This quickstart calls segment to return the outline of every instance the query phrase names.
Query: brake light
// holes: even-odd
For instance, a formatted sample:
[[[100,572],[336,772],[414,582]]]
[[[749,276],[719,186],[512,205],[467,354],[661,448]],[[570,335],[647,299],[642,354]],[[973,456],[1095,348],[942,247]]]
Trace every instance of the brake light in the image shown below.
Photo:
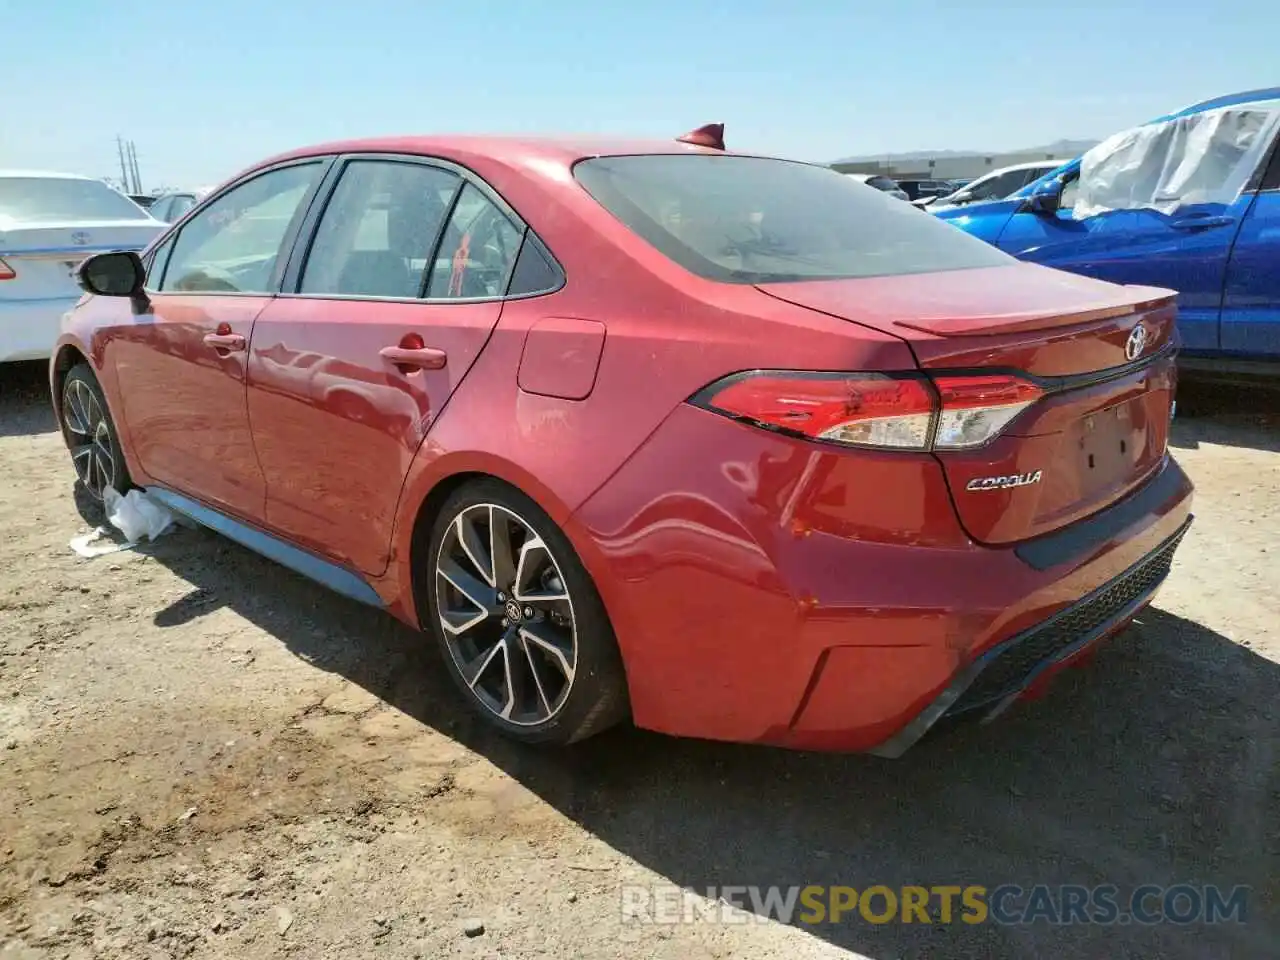
[[[709,386],[691,399],[697,406],[764,428],[805,438],[851,446],[918,451],[974,448],[991,440],[1044,393],[1040,386],[1010,375],[926,377],[918,374],[851,373],[843,374],[778,371],[755,371],[731,376]]]
[[[16,272],[2,259],[0,259],[0,281],[9,280],[16,278]]]

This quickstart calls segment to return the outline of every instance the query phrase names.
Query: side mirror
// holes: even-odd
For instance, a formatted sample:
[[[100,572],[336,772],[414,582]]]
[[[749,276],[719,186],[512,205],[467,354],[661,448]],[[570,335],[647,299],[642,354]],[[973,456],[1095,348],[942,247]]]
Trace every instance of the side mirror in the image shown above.
[[[1055,215],[1061,207],[1061,202],[1064,186],[1062,180],[1055,178],[1037,185],[1025,202],[1024,209],[1037,214],[1046,215]]]
[[[101,253],[88,257],[77,269],[77,280],[80,287],[90,294],[115,297],[135,297],[141,294],[145,281],[145,270],[138,253],[130,251]]]
[[[973,194],[966,190],[962,190],[950,195],[949,203],[955,205],[960,205],[969,203],[974,200]]]

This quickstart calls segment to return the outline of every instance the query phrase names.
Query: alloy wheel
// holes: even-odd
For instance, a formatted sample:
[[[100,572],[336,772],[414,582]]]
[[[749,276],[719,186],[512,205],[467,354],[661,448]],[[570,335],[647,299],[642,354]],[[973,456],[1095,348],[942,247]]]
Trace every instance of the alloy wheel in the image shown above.
[[[112,438],[105,410],[88,384],[81,379],[71,378],[66,382],[63,392],[63,420],[67,430],[67,442],[78,477],[90,494],[97,499],[102,500],[106,488],[115,483],[115,460]]]
[[[560,568],[549,548],[529,523],[508,508],[489,502],[466,507],[452,520],[441,542],[434,567],[437,611],[449,653],[465,684],[486,709],[502,720],[518,726],[535,726],[551,719],[562,709],[572,689],[577,665],[577,627],[572,600]]]

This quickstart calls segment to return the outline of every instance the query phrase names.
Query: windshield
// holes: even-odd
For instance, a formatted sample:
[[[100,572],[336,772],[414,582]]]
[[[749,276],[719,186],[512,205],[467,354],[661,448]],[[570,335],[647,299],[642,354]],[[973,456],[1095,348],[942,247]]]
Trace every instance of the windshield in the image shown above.
[[[580,184],[615,217],[673,261],[696,275],[723,282],[758,283],[900,275],[997,266],[1013,262],[1006,254],[911,205],[829,169],[803,163],[746,157],[673,154],[598,158],[579,162],[573,170]]]
[[[144,220],[148,217],[141,208],[100,181],[69,178],[39,177],[0,177],[0,216],[28,223],[50,223],[62,221]]]

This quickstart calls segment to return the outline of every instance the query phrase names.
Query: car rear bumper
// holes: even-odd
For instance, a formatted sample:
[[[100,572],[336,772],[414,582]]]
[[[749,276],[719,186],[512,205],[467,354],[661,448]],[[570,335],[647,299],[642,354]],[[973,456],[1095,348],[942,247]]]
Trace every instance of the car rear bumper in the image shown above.
[[[635,722],[642,727],[679,735],[811,749],[901,754],[945,714],[1002,706],[1091,645],[1122,628],[1155,594],[1189,519],[1193,486],[1169,457],[1142,487],[1106,510],[1049,535],[1008,548],[982,547],[965,536],[950,505],[940,467],[929,458],[851,456],[725,421],[706,411],[680,411],[574,516],[572,534],[605,599],[625,661]]]
[[[1132,567],[1039,624],[996,644],[957,672],[940,694],[896,733],[870,751],[877,755],[892,758],[900,757],[940,719],[981,712],[992,719],[1042,680],[1097,642],[1123,629],[1151,600],[1170,571],[1174,553],[1191,523],[1189,517],[1178,531]]]
[[[23,300],[0,300],[0,362],[48,359],[60,333],[63,316],[77,304],[79,294],[69,297]]]

